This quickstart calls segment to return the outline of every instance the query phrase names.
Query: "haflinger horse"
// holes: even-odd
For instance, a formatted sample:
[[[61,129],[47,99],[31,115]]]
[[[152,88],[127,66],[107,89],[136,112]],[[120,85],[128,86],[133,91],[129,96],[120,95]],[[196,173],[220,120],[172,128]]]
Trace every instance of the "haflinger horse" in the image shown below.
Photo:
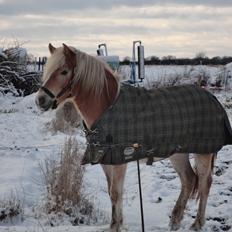
[[[43,110],[54,109],[60,104],[68,99],[72,101],[83,120],[85,126],[88,131],[92,131],[92,127],[97,120],[116,102],[121,90],[120,79],[118,75],[110,69],[108,65],[104,63],[96,57],[91,56],[64,44],[62,47],[56,48],[49,43],[49,50],[51,54],[47,61],[43,74],[43,83],[36,97],[36,104]],[[199,204],[195,220],[191,227],[194,230],[200,230],[205,222],[205,213],[207,201],[212,181],[212,173],[216,152],[203,152],[194,155],[195,167],[190,164],[188,153],[177,149],[168,157],[180,178],[181,184],[181,191],[173,210],[170,221],[170,226],[171,230],[178,230],[180,227],[180,223],[183,217],[187,201],[193,196],[197,196]],[[101,164],[106,177],[108,185],[108,190],[112,205],[112,216],[110,228],[110,232],[117,232],[121,230],[123,222],[122,207],[122,201],[123,187],[127,165],[126,167],[126,162],[118,165],[113,165]],[[136,146],[124,149],[125,155],[133,153]],[[188,138],[188,130],[184,136]],[[112,120],[112,126],[117,127]],[[201,138],[197,138],[197,141],[201,142]],[[194,150],[190,153],[196,153]],[[199,96],[204,93],[200,92]],[[197,114],[195,118],[199,118]],[[219,106],[220,110],[223,107]],[[192,128],[196,130],[199,128]]]

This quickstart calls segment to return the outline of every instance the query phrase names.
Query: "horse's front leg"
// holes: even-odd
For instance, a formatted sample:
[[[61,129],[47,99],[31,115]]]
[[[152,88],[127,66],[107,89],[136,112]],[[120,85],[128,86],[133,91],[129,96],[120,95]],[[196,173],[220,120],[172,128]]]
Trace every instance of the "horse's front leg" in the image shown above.
[[[110,196],[112,207],[112,213],[111,226],[110,228],[111,232],[119,232],[121,226],[123,222],[122,205],[122,201],[123,187],[127,165],[125,164],[123,165],[114,165],[116,166],[108,165],[102,165],[102,167],[105,173],[107,179],[108,187],[108,191]]]

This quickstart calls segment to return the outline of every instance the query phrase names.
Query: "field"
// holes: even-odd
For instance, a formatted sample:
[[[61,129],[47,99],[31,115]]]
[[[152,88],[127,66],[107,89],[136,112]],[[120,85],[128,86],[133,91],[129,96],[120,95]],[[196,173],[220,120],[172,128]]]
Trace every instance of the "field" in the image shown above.
[[[86,166],[84,177],[84,192],[88,199],[94,206],[94,213],[97,221],[89,221],[89,225],[72,226],[68,219],[57,217],[55,227],[51,226],[51,217],[41,213],[41,206],[44,200],[46,189],[42,176],[41,165],[48,157],[56,160],[65,140],[71,133],[55,132],[48,128],[56,113],[52,111],[41,113],[35,104],[35,94],[24,97],[14,97],[8,94],[0,97],[0,161],[1,165],[0,172],[0,208],[3,209],[3,202],[12,199],[20,203],[22,210],[17,216],[0,222],[0,231],[9,232],[42,232],[63,231],[72,232],[76,231],[87,232],[107,231],[110,221],[111,209],[106,186],[106,180],[100,165]],[[145,225],[147,232],[164,232],[168,230],[169,217],[180,190],[179,179],[171,166],[169,159],[154,163],[151,167],[141,163],[141,174],[144,203]],[[206,224],[202,231],[206,232],[217,231],[232,231],[232,185],[231,181],[232,173],[232,146],[226,146],[219,152],[215,165],[213,183],[209,197],[206,215]],[[179,66],[151,66],[146,68],[147,77],[143,85],[149,88],[164,85],[187,83],[193,83],[197,81],[200,74],[213,82],[224,71],[223,67],[213,67],[199,66],[195,67]],[[140,231],[140,216],[138,186],[136,163],[130,163],[128,167],[124,191],[124,205],[125,231],[135,232]],[[225,107],[229,117],[232,122],[232,93],[229,80],[227,88],[215,93],[219,100]],[[180,231],[188,231],[196,214],[196,202],[192,200],[187,207]],[[72,134],[77,139],[80,152],[84,152],[86,142],[82,128],[77,128]],[[125,66],[121,68],[122,77],[129,76],[129,67]]]

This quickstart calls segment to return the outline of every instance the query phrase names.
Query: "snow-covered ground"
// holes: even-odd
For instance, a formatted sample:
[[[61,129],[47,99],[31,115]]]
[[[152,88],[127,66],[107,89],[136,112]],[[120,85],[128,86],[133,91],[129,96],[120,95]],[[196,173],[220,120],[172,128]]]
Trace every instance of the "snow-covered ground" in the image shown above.
[[[86,193],[94,204],[100,216],[98,225],[80,226],[72,226],[66,222],[62,226],[52,227],[48,226],[44,218],[36,217],[38,208],[44,193],[45,187],[42,180],[40,164],[46,157],[56,157],[63,145],[68,135],[60,132],[55,134],[46,129],[46,125],[51,121],[55,114],[52,111],[41,113],[34,104],[35,94],[22,98],[17,98],[10,96],[0,96],[0,199],[8,198],[13,191],[22,202],[24,210],[22,222],[19,218],[10,222],[0,224],[0,231],[9,232],[45,232],[62,231],[72,232],[76,231],[87,232],[107,231],[110,222],[111,208],[106,186],[106,180],[102,171],[100,165],[88,166],[86,168],[84,183]],[[141,174],[144,204],[145,224],[146,232],[164,232],[169,230],[168,224],[171,211],[179,194],[180,188],[179,179],[167,159],[153,164],[153,166],[147,166],[141,163]],[[206,216],[206,224],[202,231],[206,232],[217,231],[232,231],[232,146],[226,146],[219,152],[216,164],[214,178],[208,202]],[[125,182],[124,197],[124,205],[125,231],[135,232],[141,231],[138,186],[136,163],[129,163]],[[196,204],[194,200],[189,202],[182,224],[180,231],[189,231],[189,228],[193,221],[196,214]],[[218,94],[219,100],[228,105],[228,115],[232,120],[232,92],[223,92]],[[77,130],[76,137],[82,150],[84,150],[85,138],[81,130]],[[168,68],[165,75],[171,74],[170,68]],[[213,73],[216,70],[209,70]]]
[[[232,63],[226,64],[228,65],[214,66],[198,65],[194,66],[190,65],[183,65],[185,66],[176,65],[164,66],[164,65],[146,66],[145,71],[145,75],[146,77],[143,82],[146,87],[158,87],[164,85],[172,84],[174,82],[170,80],[175,80],[174,84],[180,84],[181,79],[181,83],[192,84],[198,82],[201,78],[201,80],[205,80],[210,84],[215,84],[216,80],[220,78],[223,88],[226,81],[227,88],[232,89]],[[130,66],[121,66],[119,69],[123,78],[127,79],[130,75]]]

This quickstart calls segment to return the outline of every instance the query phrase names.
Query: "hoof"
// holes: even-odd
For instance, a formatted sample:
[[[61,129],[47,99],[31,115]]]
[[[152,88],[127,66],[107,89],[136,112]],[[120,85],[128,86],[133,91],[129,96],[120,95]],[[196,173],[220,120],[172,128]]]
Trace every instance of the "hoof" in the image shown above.
[[[178,223],[170,222],[169,227],[170,225],[170,229],[171,231],[175,231],[179,230],[180,226],[180,223]]]
[[[112,226],[111,224],[110,231],[111,232],[121,232],[121,225],[119,224],[113,224]]]
[[[198,231],[201,230],[202,226],[203,228],[204,222],[205,221],[197,220],[192,224],[193,225],[189,228],[194,231]]]

